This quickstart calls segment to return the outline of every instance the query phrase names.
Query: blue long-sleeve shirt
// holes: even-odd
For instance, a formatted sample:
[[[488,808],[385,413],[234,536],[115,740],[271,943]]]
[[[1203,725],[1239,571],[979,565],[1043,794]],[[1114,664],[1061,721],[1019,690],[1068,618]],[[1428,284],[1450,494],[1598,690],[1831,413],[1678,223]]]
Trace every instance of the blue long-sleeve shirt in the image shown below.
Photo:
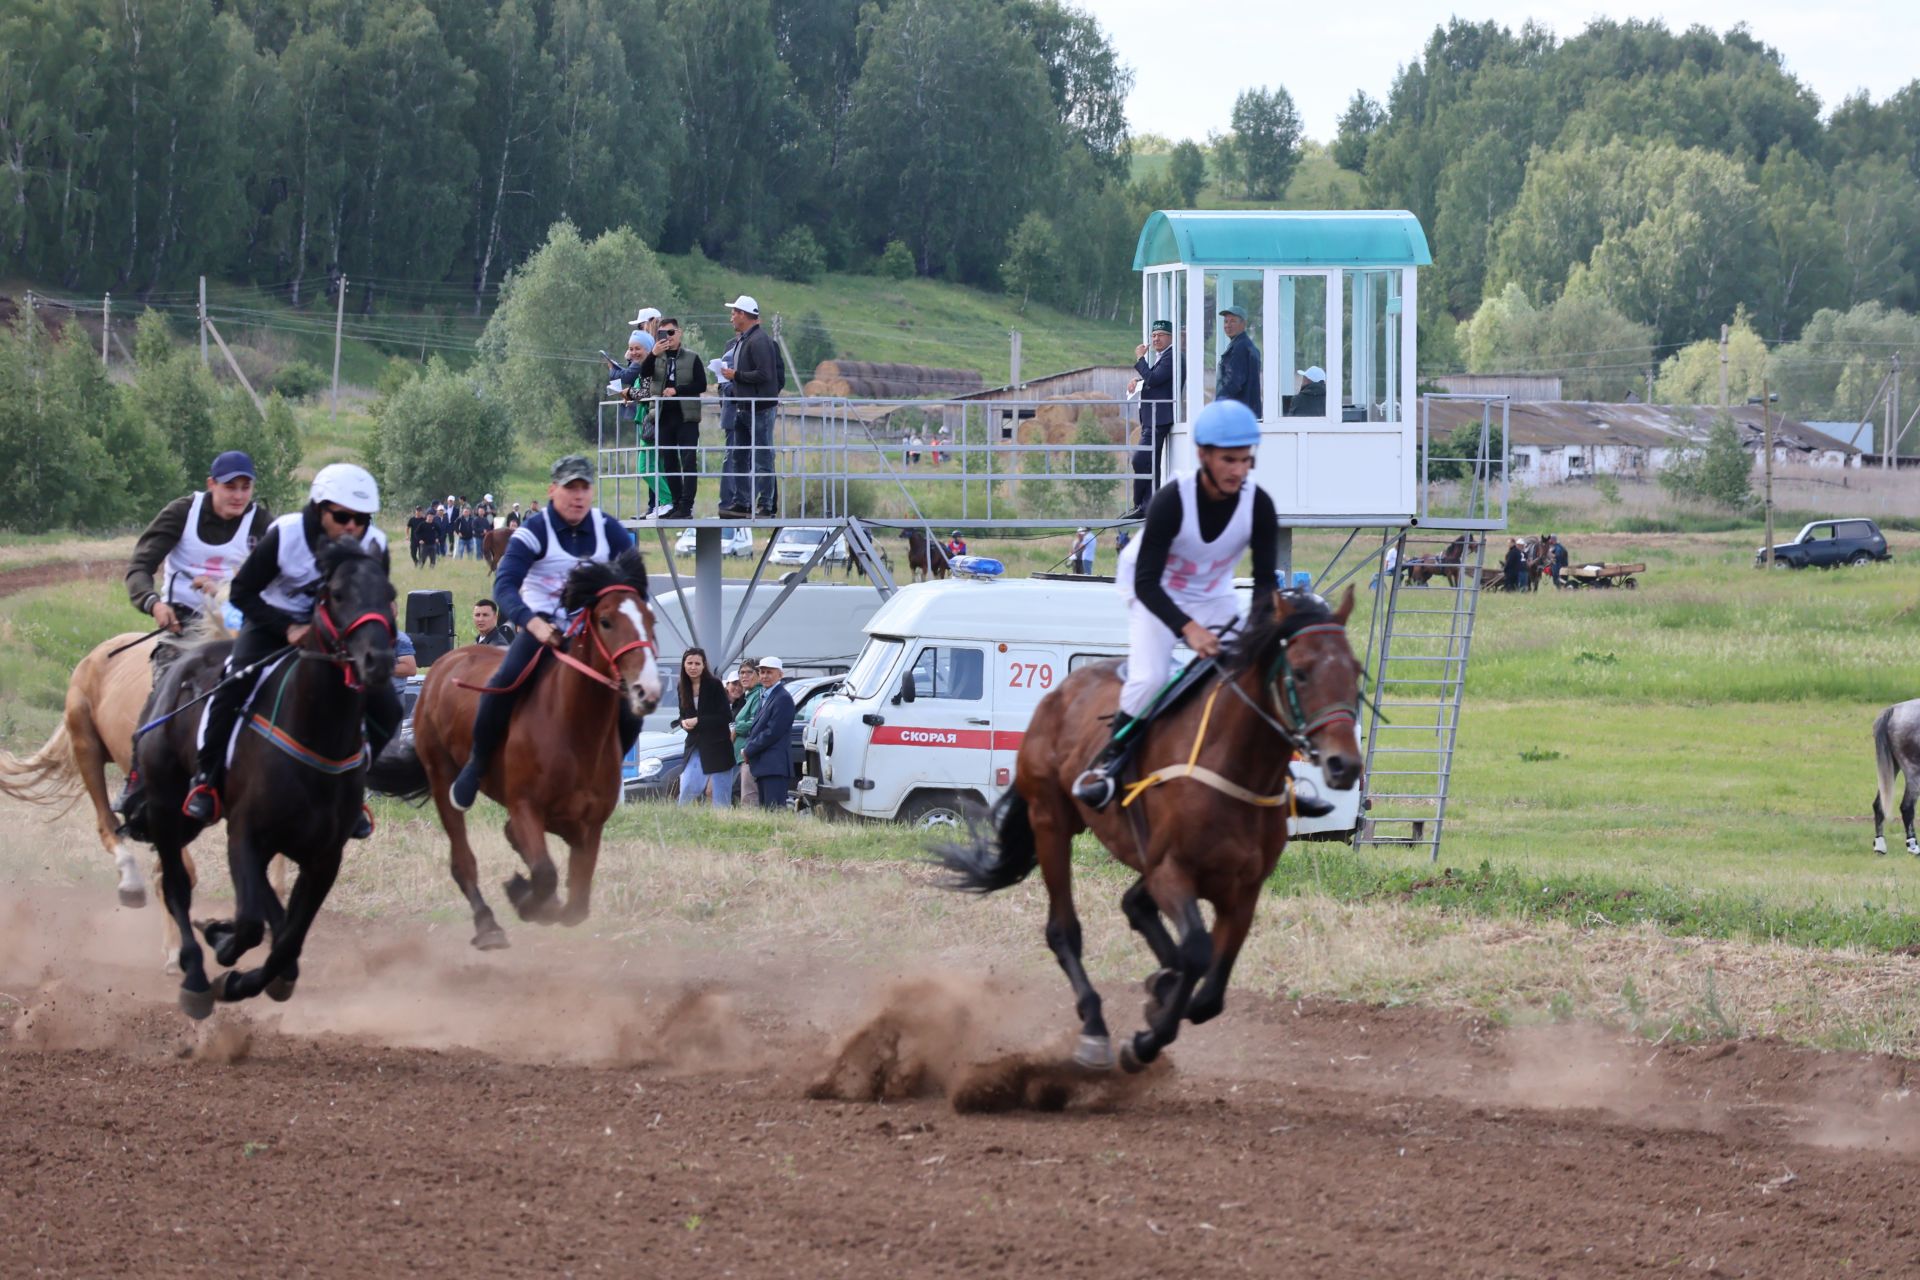
[[[524,601],[520,589],[530,568],[546,553],[550,539],[557,537],[561,551],[580,560],[592,558],[596,539],[589,519],[572,526],[561,519],[550,504],[526,519],[511,539],[496,571],[493,594],[503,616],[517,629],[523,629],[535,616],[547,616],[549,621],[558,621],[554,617],[538,614]],[[631,533],[613,517],[602,512],[609,557],[615,557],[636,545]]]

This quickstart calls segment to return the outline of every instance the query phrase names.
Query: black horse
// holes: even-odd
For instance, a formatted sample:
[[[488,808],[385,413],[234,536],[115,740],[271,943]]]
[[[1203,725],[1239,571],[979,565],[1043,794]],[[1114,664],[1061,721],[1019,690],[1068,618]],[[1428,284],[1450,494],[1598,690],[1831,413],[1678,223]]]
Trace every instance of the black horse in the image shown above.
[[[180,929],[181,1008],[195,1019],[208,1017],[216,1000],[237,1001],[265,991],[276,1001],[292,997],[304,940],[339,871],[343,850],[364,802],[363,719],[366,688],[393,678],[394,594],[384,563],[351,538],[324,544],[318,556],[321,580],[310,632],[261,674],[257,691],[240,719],[225,791],[229,867],[235,888],[237,913],[231,921],[204,921],[201,931],[220,965],[230,968],[272,930],[272,947],[259,968],[226,972],[210,984],[190,917],[192,886],[182,853],[202,829],[180,811],[195,763],[199,706],[187,706],[219,681],[231,644],[208,644],[175,664],[164,677],[154,705],[182,711],[140,740],[136,755],[149,780],[149,824],[161,867],[164,902]],[[277,852],[296,864],[300,871],[285,907],[267,880],[267,866]]]

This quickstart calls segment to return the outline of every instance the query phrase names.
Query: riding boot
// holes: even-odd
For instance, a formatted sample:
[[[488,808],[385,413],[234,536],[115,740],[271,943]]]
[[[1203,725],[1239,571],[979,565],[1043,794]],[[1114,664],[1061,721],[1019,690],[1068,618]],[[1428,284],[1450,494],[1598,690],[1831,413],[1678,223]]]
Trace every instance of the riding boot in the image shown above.
[[[1116,779],[1132,749],[1137,734],[1129,732],[1140,721],[1122,711],[1116,711],[1112,723],[1112,736],[1100,754],[1074,782],[1073,791],[1076,798],[1095,811],[1103,810],[1113,800],[1116,790]]]
[[[350,835],[353,840],[365,840],[373,834],[374,824],[369,807],[363,804],[356,819],[355,825]]]
[[[514,702],[513,694],[489,691],[481,696],[474,723],[472,744],[469,757],[454,781],[450,791],[450,801],[459,811],[469,810],[476,801],[495,749],[507,734]]]
[[[1292,776],[1290,767],[1290,785],[1293,792],[1293,812],[1299,816],[1306,818],[1322,818],[1334,812],[1335,806],[1320,796],[1309,782],[1309,790],[1302,790],[1299,779]]]

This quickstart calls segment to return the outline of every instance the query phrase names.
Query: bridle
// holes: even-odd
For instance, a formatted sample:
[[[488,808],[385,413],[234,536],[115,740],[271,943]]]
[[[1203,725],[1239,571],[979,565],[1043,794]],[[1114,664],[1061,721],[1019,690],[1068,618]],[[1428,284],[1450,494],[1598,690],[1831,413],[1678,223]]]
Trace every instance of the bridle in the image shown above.
[[[616,692],[623,690],[626,681],[619,675],[618,659],[635,650],[650,650],[658,657],[656,642],[643,635],[610,651],[596,628],[590,625],[593,611],[592,606],[581,610],[565,634],[569,640],[584,632],[591,637],[595,650],[613,674],[607,675],[558,648],[551,651],[564,664]],[[595,595],[595,603],[610,594],[629,593],[644,602],[644,598],[637,587],[622,583],[601,588]]]
[[[1338,723],[1358,724],[1359,700],[1330,705],[1311,718],[1307,716],[1301,696],[1302,680],[1289,655],[1291,644],[1305,636],[1345,632],[1345,627],[1336,621],[1308,623],[1295,630],[1282,632],[1274,656],[1263,678],[1263,685],[1276,714],[1270,714],[1250,698],[1235,679],[1227,678],[1222,682],[1287,743],[1294,752],[1309,761],[1318,762],[1319,750],[1313,741],[1314,735]]]
[[[347,643],[352,634],[361,627],[377,623],[387,631],[390,644],[397,633],[391,613],[369,609],[342,628],[333,616],[330,591],[324,589],[314,611],[314,629],[321,637],[321,652],[317,656],[340,666],[346,687],[358,693],[364,688],[347,650]]]

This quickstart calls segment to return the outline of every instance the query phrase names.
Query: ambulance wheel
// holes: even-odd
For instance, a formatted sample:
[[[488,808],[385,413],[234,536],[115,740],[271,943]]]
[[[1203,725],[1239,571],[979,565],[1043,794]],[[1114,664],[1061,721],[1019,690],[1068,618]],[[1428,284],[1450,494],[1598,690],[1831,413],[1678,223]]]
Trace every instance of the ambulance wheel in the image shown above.
[[[960,796],[944,792],[920,793],[909,801],[902,814],[902,821],[922,831],[965,826],[964,802]]]

